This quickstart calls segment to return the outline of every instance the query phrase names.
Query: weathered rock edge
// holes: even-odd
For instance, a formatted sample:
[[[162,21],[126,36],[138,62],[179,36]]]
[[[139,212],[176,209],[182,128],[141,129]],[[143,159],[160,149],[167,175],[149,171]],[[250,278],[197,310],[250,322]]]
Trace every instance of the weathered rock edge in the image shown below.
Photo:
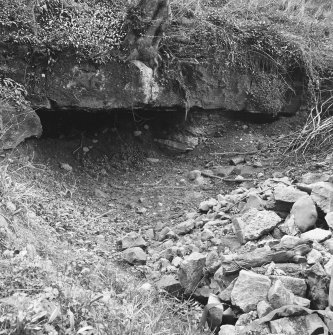
[[[165,71],[158,71],[161,67],[162,59],[158,52],[161,37],[169,22],[170,15],[169,0],[141,0],[138,5],[142,10],[144,22],[150,22],[144,34],[137,36],[134,32],[129,31],[123,44],[129,52],[118,60],[111,61],[106,64],[96,64],[78,59],[73,51],[63,52],[52,58],[52,66],[49,65],[49,55],[35,54],[32,61],[27,59],[27,54],[34,53],[28,45],[20,45],[6,44],[0,45],[0,63],[9,68],[15,68],[12,78],[25,86],[28,92],[28,97],[34,109],[41,108],[51,109],[58,108],[63,109],[100,110],[146,108],[170,109],[199,107],[205,109],[224,109],[234,111],[270,112],[268,111],[254,111],[248,99],[248,93],[255,84],[248,75],[237,72],[222,64],[219,73],[210,69],[208,65],[202,65],[192,61],[179,60],[179,68],[183,75],[184,83],[182,83],[190,92],[184,92],[184,87],[174,80],[168,80]],[[287,105],[283,112],[289,111]]]

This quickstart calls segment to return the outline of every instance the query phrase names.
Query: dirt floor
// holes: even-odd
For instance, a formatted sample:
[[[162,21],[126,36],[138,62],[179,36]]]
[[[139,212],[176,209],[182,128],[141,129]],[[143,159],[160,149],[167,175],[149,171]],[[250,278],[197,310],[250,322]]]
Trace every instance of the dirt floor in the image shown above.
[[[197,184],[187,178],[189,171],[210,169],[215,166],[230,165],[230,156],[218,155],[227,152],[248,152],[245,166],[251,171],[250,182],[255,183],[257,179],[264,180],[277,173],[295,178],[306,171],[324,169],[318,162],[322,157],[316,156],[298,157],[292,152],[286,152],[291,136],[301,129],[304,122],[304,116],[283,117],[273,120],[251,115],[236,116],[219,113],[202,114],[196,111],[185,125],[171,114],[163,120],[151,114],[121,116],[117,118],[95,115],[79,122],[65,118],[55,127],[54,119],[43,120],[45,133],[44,138],[27,141],[16,150],[7,153],[2,159],[8,163],[9,169],[22,181],[39,186],[38,196],[31,197],[26,186],[26,212],[33,211],[32,221],[40,219],[53,230],[47,233],[35,232],[35,238],[31,237],[38,253],[45,256],[52,253],[53,260],[67,277],[77,278],[82,286],[94,290],[105,290],[105,283],[99,279],[82,275],[85,271],[93,274],[107,263],[112,267],[117,267],[136,276],[141,280],[145,278],[144,267],[132,267],[121,262],[116,244],[117,240],[127,232],[144,230],[183,221],[187,212],[196,212],[201,201],[238,187],[239,183],[222,181],[216,178],[204,178],[203,183]],[[173,152],[162,147],[156,142],[156,138],[166,139],[176,134],[196,136],[200,141],[197,147],[185,153]],[[34,279],[28,286],[25,280],[24,285],[33,290],[41,284]],[[14,292],[17,286],[7,286],[3,296],[7,296]],[[21,237],[34,230],[30,229],[21,231]],[[54,251],[50,251],[52,242]]]

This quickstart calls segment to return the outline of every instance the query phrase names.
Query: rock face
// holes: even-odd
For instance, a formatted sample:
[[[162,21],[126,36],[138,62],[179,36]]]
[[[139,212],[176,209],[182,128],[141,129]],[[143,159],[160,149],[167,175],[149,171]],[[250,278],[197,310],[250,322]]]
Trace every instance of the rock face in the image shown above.
[[[159,52],[159,46],[162,35],[167,29],[170,17],[169,0],[155,0],[153,1],[139,1],[138,11],[142,13],[141,23],[147,26],[145,31],[138,33],[133,29],[128,31],[124,43],[124,48],[129,54],[114,53],[108,62],[101,64],[76,56],[74,50],[54,52],[51,64],[49,55],[41,53],[32,59],[26,56],[30,53],[29,46],[22,44],[1,43],[0,52],[0,62],[3,68],[16,69],[9,75],[17,82],[25,86],[28,92],[28,98],[34,109],[64,109],[99,110],[145,108],[173,109],[180,108],[188,110],[193,107],[199,107],[205,109],[225,109],[234,111],[267,112],[251,106],[248,91],[255,90],[256,84],[259,88],[262,83],[257,83],[248,75],[229,67],[227,60],[216,73],[215,68],[187,60],[179,60],[177,73],[184,74],[181,81],[173,78],[168,78],[168,71],[164,71],[162,66],[163,60]],[[288,105],[281,98],[281,111],[288,112]],[[35,130],[32,135],[37,135]]]

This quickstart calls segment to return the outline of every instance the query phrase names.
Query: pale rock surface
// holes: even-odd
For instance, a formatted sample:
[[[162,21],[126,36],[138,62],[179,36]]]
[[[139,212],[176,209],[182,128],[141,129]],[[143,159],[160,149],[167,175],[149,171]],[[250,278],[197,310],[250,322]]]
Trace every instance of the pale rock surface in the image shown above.
[[[146,264],[147,258],[147,254],[139,247],[132,247],[134,248],[129,248],[122,252],[123,259],[129,263],[134,265],[135,264]]]
[[[244,213],[250,209],[253,208],[255,208],[259,210],[263,210],[264,208],[265,203],[264,202],[259,195],[253,192],[248,195],[247,201],[241,212]]]
[[[271,275],[273,276],[269,276],[273,284],[276,280],[280,280],[286,289],[291,291],[294,295],[302,297],[306,296],[307,287],[306,280],[304,279],[288,276],[284,275],[278,276]]]
[[[329,182],[318,182],[316,183],[311,185],[312,189],[311,197],[316,204],[324,213],[328,213],[332,211],[333,211],[333,184]]]
[[[309,265],[313,265],[321,262],[323,258],[321,252],[313,248],[307,256],[307,262]]]
[[[298,335],[313,335],[315,334],[328,335],[328,329],[324,323],[321,319],[317,314],[312,314],[304,316],[288,317],[275,320],[269,322],[271,330],[273,334]]]
[[[328,239],[331,238],[332,234],[330,231],[319,228],[316,228],[301,234],[301,238],[304,239],[309,239],[313,241],[322,242],[323,242]]]
[[[310,305],[310,300],[303,298],[295,296],[291,291],[286,289],[280,280],[277,280],[272,286],[269,291],[268,294],[268,300],[271,306],[275,309],[279,308],[286,305],[292,305],[294,304],[299,305],[303,307],[309,307]]]
[[[324,173],[317,173],[309,172],[301,176],[301,178],[300,182],[306,184],[313,184],[318,182],[322,182],[322,181],[326,182],[328,181],[330,176],[328,174]]]
[[[222,325],[219,332],[219,335],[234,335],[238,334],[236,332],[236,327],[232,325]]]
[[[231,294],[231,298],[232,304],[237,306],[246,313],[252,311],[256,310],[257,305],[259,301],[266,300],[269,289],[271,284],[271,280],[266,276],[261,275],[250,271],[241,270],[233,288]]]
[[[312,199],[309,195],[305,195],[305,196],[300,198],[296,201],[292,207],[291,212],[292,215],[294,215],[295,224],[302,233],[314,228],[317,220],[318,216],[315,204]]]
[[[181,293],[182,289],[182,288],[179,281],[172,275],[164,275],[160,280],[156,282],[156,285],[159,290],[163,290],[169,293],[169,294],[177,296],[177,295]]]
[[[304,196],[307,196],[307,193],[299,190],[292,186],[280,185],[278,185],[274,190],[274,197],[276,201],[279,201],[287,203],[294,203],[299,199]]]
[[[286,317],[275,320],[269,322],[270,326],[270,328],[273,334],[297,335],[306,335],[308,334],[306,321],[304,316],[299,316],[301,317]]]
[[[119,241],[117,242],[119,243],[122,250],[135,247],[145,247],[147,246],[147,242],[145,241],[141,235],[135,232],[130,232],[130,233],[126,235]]]
[[[332,229],[333,231],[333,212],[330,212],[326,214],[325,219],[325,220],[327,224],[331,231]]]
[[[194,290],[202,278],[203,273],[203,269],[205,266],[206,260],[206,256],[197,252],[195,252],[190,255],[186,257],[180,265],[178,276],[180,283],[187,293],[194,291]]]
[[[245,213],[240,216],[234,217],[232,221],[233,226],[236,234],[240,242],[244,243],[251,240],[255,240],[273,230],[281,220],[281,219],[275,212],[266,210],[260,211],[254,208],[252,208]]]
[[[173,227],[173,232],[176,234],[180,235],[184,235],[190,233],[195,227],[195,221],[192,219],[185,221],[181,223],[180,223]]]
[[[212,208],[212,207],[217,205],[217,203],[218,203],[216,199],[211,198],[211,199],[201,202],[199,206],[199,210],[205,212],[210,211],[208,210]]]
[[[263,300],[259,302],[257,306],[257,313],[259,318],[261,318],[265,316],[270,313],[273,309],[271,305],[265,300]]]
[[[298,228],[295,223],[295,219],[294,215],[289,215],[286,219],[284,223],[280,224],[278,227],[282,233],[289,235],[294,236],[298,235],[300,232]]]

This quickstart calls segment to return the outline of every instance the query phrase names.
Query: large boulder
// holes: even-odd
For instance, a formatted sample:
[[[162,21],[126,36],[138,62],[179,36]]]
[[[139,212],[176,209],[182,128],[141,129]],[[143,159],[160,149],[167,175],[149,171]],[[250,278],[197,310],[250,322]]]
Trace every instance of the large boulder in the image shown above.
[[[15,147],[22,142],[27,138],[32,137],[39,137],[42,132],[42,127],[39,118],[33,109],[29,105],[24,99],[18,104],[11,103],[2,99],[1,94],[1,85],[0,87],[0,149],[11,149]]]
[[[291,210],[291,214],[294,215],[294,222],[297,227],[302,233],[314,228],[317,220],[318,215],[317,212],[316,207],[312,199],[309,195],[305,195],[297,200],[293,205]]]

